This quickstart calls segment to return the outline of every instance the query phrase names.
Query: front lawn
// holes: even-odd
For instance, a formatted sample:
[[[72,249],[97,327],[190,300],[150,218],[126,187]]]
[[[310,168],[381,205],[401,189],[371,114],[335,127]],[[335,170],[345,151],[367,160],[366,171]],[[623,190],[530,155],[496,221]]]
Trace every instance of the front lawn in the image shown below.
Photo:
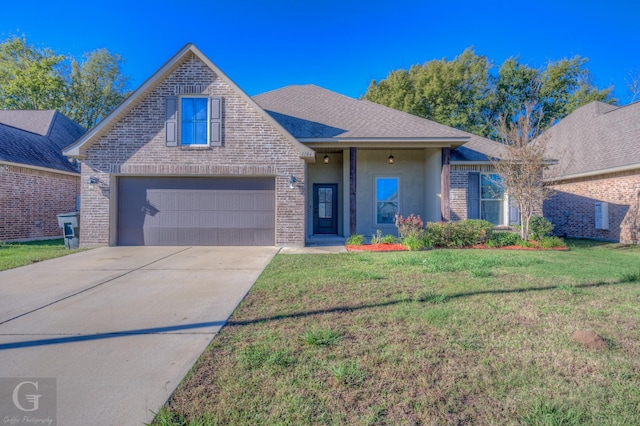
[[[492,424],[573,425],[640,424],[640,247],[576,242],[570,252],[534,252],[467,250],[436,250],[423,252],[355,253],[332,255],[278,255],[265,270],[249,294],[154,421],[157,425],[200,424]],[[610,349],[590,350],[571,340],[573,331],[590,328],[605,338]]]
[[[69,250],[65,249],[63,238],[62,239],[46,240],[21,243],[0,243],[0,271],[27,265],[33,263],[66,255],[76,252],[80,250]]]

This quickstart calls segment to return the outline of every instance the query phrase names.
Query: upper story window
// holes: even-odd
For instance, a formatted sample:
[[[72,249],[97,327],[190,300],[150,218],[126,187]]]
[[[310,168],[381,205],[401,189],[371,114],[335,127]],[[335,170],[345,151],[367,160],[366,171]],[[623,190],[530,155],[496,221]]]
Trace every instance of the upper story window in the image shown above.
[[[171,96],[166,98],[166,114],[165,118],[166,146],[196,146],[201,147],[222,145],[222,98],[218,96]]]
[[[209,133],[208,129],[209,125],[209,99],[205,97],[183,97],[181,100],[181,111],[180,115],[181,119],[180,143],[183,145],[206,145],[210,142],[208,137]]]
[[[375,192],[376,196],[376,224],[383,225],[393,225],[395,222],[395,216],[399,210],[399,178],[395,177],[378,177],[376,180],[376,188]]]

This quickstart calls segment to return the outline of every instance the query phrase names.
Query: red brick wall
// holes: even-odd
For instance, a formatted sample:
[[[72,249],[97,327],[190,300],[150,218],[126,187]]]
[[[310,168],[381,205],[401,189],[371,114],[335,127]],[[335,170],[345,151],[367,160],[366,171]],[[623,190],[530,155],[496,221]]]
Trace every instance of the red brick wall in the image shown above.
[[[34,239],[61,236],[63,231],[58,227],[57,214],[75,211],[76,205],[76,197],[79,192],[79,175],[75,176],[15,166],[0,165],[0,241],[11,240]]]
[[[574,237],[591,238],[638,244],[640,240],[640,170],[578,179],[563,182],[551,187],[556,191],[554,196],[545,203],[545,217],[555,224],[554,234]],[[601,230],[595,229],[595,201],[601,201],[609,203],[609,230]]]
[[[167,176],[274,176],[276,180],[276,245],[303,245],[305,240],[304,191],[305,179],[305,165],[294,146],[228,85],[214,74],[203,62],[192,56],[154,89],[104,136],[89,148],[82,165],[82,201],[80,242],[83,246],[112,245],[115,222],[109,219],[117,214],[111,210],[115,192],[111,188],[115,181],[112,175]],[[185,147],[166,147],[165,142],[165,97],[175,96],[178,86],[202,86],[199,93],[223,97],[223,146],[200,149]],[[288,182],[292,174],[298,179],[297,189],[290,189]],[[90,176],[99,177],[100,183],[92,188],[87,183]]]

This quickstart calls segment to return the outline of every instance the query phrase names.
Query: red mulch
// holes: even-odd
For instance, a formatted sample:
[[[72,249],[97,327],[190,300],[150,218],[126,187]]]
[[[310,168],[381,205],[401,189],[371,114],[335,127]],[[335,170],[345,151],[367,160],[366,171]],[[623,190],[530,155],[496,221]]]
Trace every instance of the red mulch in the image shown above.
[[[405,251],[408,249],[401,244],[367,244],[363,245],[346,245],[346,249],[349,251],[361,251],[378,252],[401,251]],[[469,247],[464,247],[467,249],[478,249],[501,250],[514,250],[537,251],[551,250],[556,251],[568,251],[569,247],[556,247],[549,249],[545,249],[537,247],[523,247],[516,245],[493,248],[488,247],[483,244],[481,245],[476,245]]]
[[[347,251],[370,251],[374,252],[397,251],[405,251],[408,249],[401,244],[367,244],[365,245],[346,245]]]

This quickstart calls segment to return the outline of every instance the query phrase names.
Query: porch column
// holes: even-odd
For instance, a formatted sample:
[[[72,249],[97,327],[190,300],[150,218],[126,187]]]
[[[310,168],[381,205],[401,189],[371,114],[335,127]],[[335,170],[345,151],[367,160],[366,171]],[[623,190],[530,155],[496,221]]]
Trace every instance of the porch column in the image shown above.
[[[349,171],[349,180],[350,186],[349,207],[349,215],[350,219],[349,224],[349,229],[350,235],[356,235],[356,188],[357,172],[356,168],[357,160],[357,149],[353,147],[350,148],[349,162],[350,166]]]
[[[442,155],[441,178],[441,215],[443,221],[450,221],[450,148],[442,148]]]

